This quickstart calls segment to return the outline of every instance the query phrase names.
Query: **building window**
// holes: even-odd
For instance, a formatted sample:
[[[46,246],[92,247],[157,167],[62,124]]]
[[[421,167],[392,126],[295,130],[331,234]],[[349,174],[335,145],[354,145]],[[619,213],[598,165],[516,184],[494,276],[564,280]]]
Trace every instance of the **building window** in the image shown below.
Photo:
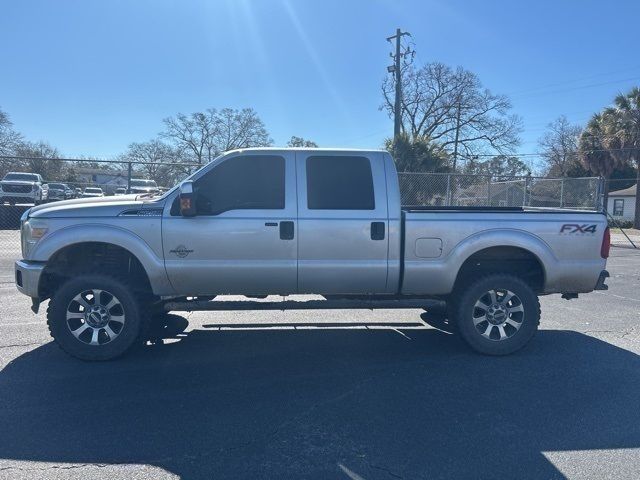
[[[624,210],[624,199],[615,199],[614,202],[613,211],[613,215],[616,216],[623,216]]]

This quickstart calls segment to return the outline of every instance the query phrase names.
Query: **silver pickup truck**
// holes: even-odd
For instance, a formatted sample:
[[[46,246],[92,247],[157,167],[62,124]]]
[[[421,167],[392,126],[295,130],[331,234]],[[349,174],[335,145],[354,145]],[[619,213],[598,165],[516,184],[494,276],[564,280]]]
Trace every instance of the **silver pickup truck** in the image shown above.
[[[546,210],[403,207],[394,162],[386,151],[263,148],[238,150],[224,154],[163,195],[124,196],[71,200],[31,208],[22,218],[22,259],[15,264],[17,288],[32,299],[36,314],[41,301],[48,299],[48,323],[52,336],[67,353],[86,360],[106,360],[122,354],[145,337],[150,322],[171,310],[350,308],[419,308],[446,301],[446,314],[464,340],[478,352],[495,355],[508,354],[524,346],[537,331],[540,315],[538,295],[561,293],[567,298],[606,287],[606,260],[609,250],[609,233],[603,213]],[[322,300],[271,302],[267,300],[215,301],[214,297],[223,293],[262,298],[267,295],[318,294]]]

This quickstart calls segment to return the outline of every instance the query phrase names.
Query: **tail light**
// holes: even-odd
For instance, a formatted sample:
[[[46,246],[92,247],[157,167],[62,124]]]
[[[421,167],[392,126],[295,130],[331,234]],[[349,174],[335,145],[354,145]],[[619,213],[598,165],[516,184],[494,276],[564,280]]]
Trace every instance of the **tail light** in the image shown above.
[[[610,233],[610,229],[608,226],[605,230],[603,237],[601,248],[601,257],[605,259],[609,257],[611,241]]]

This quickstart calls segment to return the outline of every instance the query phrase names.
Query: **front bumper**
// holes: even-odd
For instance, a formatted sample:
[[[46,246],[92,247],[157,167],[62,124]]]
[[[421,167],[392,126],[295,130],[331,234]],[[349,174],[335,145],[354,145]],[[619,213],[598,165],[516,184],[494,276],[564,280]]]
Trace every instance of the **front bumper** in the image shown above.
[[[25,203],[33,203],[37,200],[39,196],[34,192],[24,193],[10,192],[0,191],[0,203],[4,202]]]
[[[40,278],[45,267],[44,263],[21,260],[15,262],[15,278],[17,289],[22,293],[33,298],[39,298],[39,286]]]

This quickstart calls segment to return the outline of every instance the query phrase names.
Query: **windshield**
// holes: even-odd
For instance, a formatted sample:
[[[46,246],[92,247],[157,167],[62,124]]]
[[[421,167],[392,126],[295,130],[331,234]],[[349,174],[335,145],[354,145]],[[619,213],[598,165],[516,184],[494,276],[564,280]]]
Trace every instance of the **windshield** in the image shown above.
[[[85,191],[87,193],[102,193],[102,189],[98,188],[86,188]]]
[[[192,180],[208,167],[214,164],[218,163],[219,160],[229,155],[229,153],[222,153],[211,161],[211,162],[198,168],[197,170],[190,174],[184,177],[174,185],[165,192],[160,193],[161,198],[166,198],[169,196],[179,188],[181,183],[187,180]]]
[[[57,183],[52,183],[48,184],[50,189],[56,189],[63,190],[67,187],[63,184]]]
[[[8,173],[4,178],[4,180],[21,181],[37,182],[39,179],[37,175],[36,174],[22,173]]]
[[[131,182],[131,186],[134,187],[152,187],[157,188],[157,186],[156,182],[152,180],[148,180],[132,179]]]

